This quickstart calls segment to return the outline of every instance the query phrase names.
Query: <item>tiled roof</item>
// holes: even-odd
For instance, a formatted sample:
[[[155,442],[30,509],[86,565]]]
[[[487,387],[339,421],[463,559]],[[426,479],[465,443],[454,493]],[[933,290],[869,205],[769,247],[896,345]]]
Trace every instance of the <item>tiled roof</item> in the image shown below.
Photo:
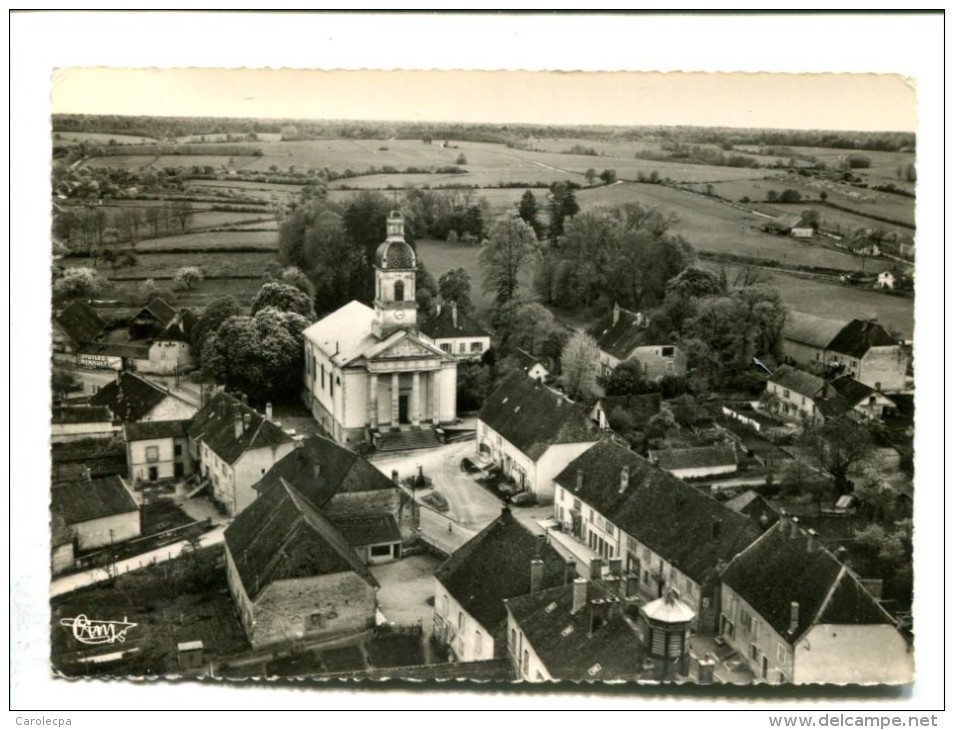
[[[800,312],[790,311],[787,315],[783,327],[783,338],[821,349],[827,349],[830,343],[846,324],[844,322],[825,319]]]
[[[404,240],[389,240],[379,245],[376,251],[375,264],[379,269],[414,269],[416,258],[414,251]]]
[[[762,533],[750,520],[656,466],[637,454],[609,440],[604,440],[590,448],[567,466],[555,479],[556,483],[592,507],[620,529],[674,565],[681,571],[700,584],[710,578],[720,560],[729,560]],[[623,467],[628,467],[628,485],[621,493]],[[582,485],[577,489],[578,471],[582,477]]]
[[[74,301],[67,305],[56,318],[57,324],[69,335],[71,339],[78,343],[92,342],[101,334],[105,326],[105,322],[90,305],[81,301]]]
[[[356,300],[347,304],[303,330],[305,339],[312,342],[326,355],[333,358],[335,363],[344,365],[362,355],[366,349],[378,341],[372,334],[372,325],[375,315],[373,309]]]
[[[539,358],[535,357],[521,348],[516,348],[512,354],[515,359],[524,372],[530,372],[528,371],[541,362]]]
[[[376,515],[361,516],[343,520],[332,520],[351,547],[361,547],[380,544],[400,542],[402,538],[400,530],[394,517],[389,514],[380,514]]]
[[[898,346],[898,341],[890,336],[883,326],[876,322],[866,320],[856,319],[848,323],[832,340],[828,346],[829,350],[852,357],[861,358],[873,347],[883,347]]]
[[[372,492],[396,489],[394,484],[390,479],[355,452],[329,439],[319,436],[313,436],[299,443],[295,449],[276,463],[255,486],[256,490],[261,491],[280,479],[284,479],[317,508],[323,508],[335,494]]]
[[[189,309],[182,309],[175,317],[166,324],[165,328],[162,332],[156,339],[163,339],[179,341],[187,343],[191,343],[192,332],[198,320],[193,311]]]
[[[581,406],[568,401],[561,395],[527,377],[522,371],[514,371],[506,376],[497,390],[486,399],[479,415],[480,420],[529,457],[535,461],[553,444],[595,441],[599,438],[596,429]]]
[[[225,531],[225,542],[247,594],[254,601],[273,581],[304,578],[347,572],[355,572],[372,586],[377,587],[378,583],[336,527],[284,482],[276,482],[271,485],[238,516]]]
[[[621,396],[605,396],[601,400],[602,407],[608,418],[615,409],[620,408],[632,417],[637,426],[644,424],[651,418],[659,412],[661,405],[661,397],[659,393],[644,394]]]
[[[139,341],[135,341],[119,342],[113,341],[111,342],[104,342],[86,343],[82,349],[83,353],[97,355],[148,360],[150,347],[150,343]]]
[[[52,424],[77,424],[82,423],[105,422],[112,421],[108,407],[104,406],[57,406],[52,409]]]
[[[484,330],[471,315],[458,308],[456,327],[453,320],[453,308],[446,304],[439,314],[429,319],[419,327],[422,332],[433,339],[443,339],[461,337],[489,337],[489,333]]]
[[[878,391],[871,387],[855,379],[849,375],[844,375],[831,381],[831,385],[836,392],[842,397],[847,404],[853,407],[863,402],[867,404],[868,399],[872,396],[878,395]]]
[[[801,395],[814,399],[818,396],[822,395],[825,388],[826,381],[820,377],[786,364],[783,364],[775,370],[768,380]]]
[[[620,308],[617,322],[613,325],[613,316],[611,312],[589,331],[594,337],[600,350],[620,360],[626,360],[634,349],[642,343],[642,334],[645,328],[640,324],[641,318],[636,313]]]
[[[814,538],[812,551],[808,549],[808,538],[800,529],[792,537],[792,522],[785,520],[777,523],[758,540],[732,560],[723,573],[722,580],[767,621],[777,633],[794,643],[816,624],[846,624],[851,625],[894,624],[890,617],[850,571]],[[793,601],[798,603],[798,621],[794,631],[790,632]]]
[[[227,393],[217,393],[194,417],[188,431],[189,436],[194,440],[201,439],[217,456],[228,464],[232,464],[247,451],[278,446],[292,442],[292,438],[279,427],[252,408]],[[240,418],[243,424],[237,436],[235,422]],[[246,416],[249,422],[245,426]]]
[[[650,460],[654,461],[659,467],[667,471],[686,469],[716,467],[738,464],[738,458],[734,443],[710,446],[649,451]]]
[[[124,424],[125,437],[127,442],[165,438],[179,438],[187,436],[191,420],[181,420],[157,421]]]
[[[435,577],[463,608],[486,629],[495,634],[506,617],[503,599],[530,593],[531,559],[544,560],[542,587],[548,588],[564,583],[566,562],[541,536],[535,536],[505,508],[501,515],[459,549],[437,569]]]
[[[761,495],[752,490],[748,490],[725,502],[726,507],[749,517],[757,522],[761,527],[766,528],[775,523],[778,518],[778,514]],[[763,523],[762,516],[766,518]]]
[[[774,222],[781,227],[787,229],[797,228],[802,221],[801,216],[793,214],[788,214],[777,217]]]
[[[131,372],[123,371],[118,374],[118,378],[102,388],[89,399],[92,406],[107,406],[116,419],[124,421],[139,421],[167,397],[174,397],[158,386]]]
[[[75,524],[109,516],[138,511],[139,507],[119,476],[112,476],[89,481],[78,481],[52,487],[52,510],[61,515],[67,524]]]
[[[51,444],[51,456],[53,463],[58,463],[117,456],[121,456],[125,462],[126,449],[121,439],[115,438],[104,439],[100,438],[89,438],[73,441]]]
[[[599,583],[591,582],[587,584],[587,604],[573,614],[573,585],[568,585],[510,599],[505,603],[528,642],[554,679],[591,681],[638,680],[645,651],[642,640],[621,612],[614,613],[594,632],[590,633],[590,600],[607,598],[613,595]]]
[[[161,323],[163,327],[169,324],[175,317],[177,311],[160,297],[155,296],[135,315],[134,319],[144,314],[149,314]]]

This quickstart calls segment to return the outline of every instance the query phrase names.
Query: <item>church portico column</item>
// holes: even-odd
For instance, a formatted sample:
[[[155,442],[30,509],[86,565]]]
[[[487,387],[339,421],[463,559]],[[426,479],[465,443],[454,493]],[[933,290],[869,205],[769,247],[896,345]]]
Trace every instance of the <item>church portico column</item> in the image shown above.
[[[391,426],[394,427],[399,425],[399,395],[400,385],[399,381],[400,377],[398,372],[393,372],[391,375]]]
[[[413,426],[420,426],[420,372],[416,371],[412,374],[411,420]]]
[[[432,425],[437,426],[440,422],[439,386],[439,370],[435,370],[429,374],[430,390],[430,396],[432,412]]]
[[[369,373],[369,420],[371,428],[377,428],[378,424],[378,376],[374,373]]]

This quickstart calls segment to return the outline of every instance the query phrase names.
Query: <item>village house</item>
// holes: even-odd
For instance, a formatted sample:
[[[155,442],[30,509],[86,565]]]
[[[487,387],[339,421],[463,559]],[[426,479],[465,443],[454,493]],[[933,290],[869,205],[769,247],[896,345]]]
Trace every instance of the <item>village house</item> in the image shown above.
[[[109,409],[105,406],[77,406],[54,406],[52,410],[51,427],[51,443],[59,443],[94,438],[109,438],[118,434],[122,429],[114,424]]]
[[[334,525],[284,481],[277,481],[269,486],[225,531],[225,548],[228,585],[244,630],[253,648],[293,641],[347,640],[373,627],[375,622],[377,581]]]
[[[112,476],[100,479],[75,481],[52,486],[51,509],[54,515],[59,515],[71,535],[75,553],[79,553],[129,540],[141,534],[140,506],[121,476]]]
[[[776,523],[779,518],[778,512],[757,492],[753,490],[747,490],[725,502],[726,507],[746,516],[755,521],[762,530],[766,529]]]
[[[135,484],[171,479],[181,480],[190,476],[193,472],[188,439],[189,420],[170,420],[137,423],[133,422],[124,424],[123,431],[126,444],[130,483]]]
[[[783,235],[788,235],[795,238],[811,238],[814,233],[814,228],[799,215],[791,214],[787,214],[778,217],[764,224],[762,229],[768,232]]]
[[[505,657],[506,640],[505,636],[507,613],[503,600],[559,585],[575,577],[575,570],[540,536],[535,535],[515,518],[506,505],[501,515],[459,549],[439,567],[435,575],[434,636],[446,647],[457,662],[470,662]]]
[[[195,406],[164,388],[134,373],[126,371],[118,371],[114,382],[107,384],[91,397],[89,402],[91,406],[104,406],[108,408],[114,421],[126,423],[172,420],[185,420],[194,416],[198,410]]]
[[[659,412],[661,407],[661,397],[659,393],[642,394],[622,396],[604,396],[595,403],[590,413],[590,417],[602,429],[610,428],[610,421],[612,416],[623,414],[630,420],[635,428],[643,428],[651,418]]]
[[[587,565],[591,576],[600,577],[603,565],[610,565],[610,572],[638,582],[638,592],[645,601],[660,598],[667,587],[675,588],[696,614],[694,628],[701,633],[715,633],[719,611],[719,567],[760,536],[761,530],[746,517],[731,510],[717,500],[679,480],[633,452],[607,439],[589,448],[557,475],[554,508],[555,531],[549,533],[557,548],[563,547],[578,564]]]
[[[53,359],[79,364],[83,364],[80,360],[80,356],[85,346],[96,341],[105,330],[106,324],[93,307],[82,301],[76,300],[66,305],[60,312],[53,317],[52,338]]]
[[[638,361],[642,367],[644,380],[655,381],[667,375],[683,376],[687,372],[687,358],[680,348],[672,344],[657,344],[644,342],[645,316],[640,312],[634,313],[621,308],[617,304],[610,315],[597,325],[592,331],[599,349],[599,371],[604,377],[610,375],[621,362],[632,360]]]
[[[51,457],[51,483],[66,482],[89,478],[96,479],[117,475],[124,476],[128,475],[126,447],[121,437],[112,438],[91,438],[73,441],[51,443],[50,449]]]
[[[648,457],[650,462],[680,479],[694,479],[732,473],[738,471],[738,455],[734,442],[708,446],[659,450],[649,450]]]
[[[910,644],[898,630],[896,624],[850,570],[822,546],[813,530],[801,531],[796,519],[783,515],[775,525],[729,562],[722,576],[720,636],[744,658],[758,679],[769,683],[882,684],[908,683],[913,679],[913,657]]]
[[[532,379],[539,382],[546,382],[550,375],[549,371],[544,365],[540,359],[532,355],[521,348],[516,348],[512,355],[522,370]]]
[[[908,363],[908,359],[899,342],[888,333],[883,326],[874,321],[855,319],[848,323],[824,319],[797,312],[790,312],[783,327],[782,342],[784,354],[797,364],[849,375],[861,382],[882,392],[890,392],[904,389]]]
[[[877,288],[893,290],[895,287],[895,275],[890,271],[885,271],[878,274],[877,283]]]
[[[599,432],[582,407],[517,371],[508,374],[497,389],[486,399],[478,417],[476,438],[478,453],[489,456],[505,475],[513,480],[519,489],[532,492],[539,501],[550,501],[553,496],[553,479],[566,465],[599,439]]]
[[[159,297],[153,297],[131,320],[128,326],[128,334],[131,342],[148,342],[148,352],[145,361],[140,360],[134,364],[134,369],[141,372],[166,375],[189,370],[194,366],[191,350],[191,342],[192,330],[197,321],[196,315],[189,309],[176,310]]]
[[[505,601],[507,617],[506,628],[508,653],[521,679],[535,682],[561,680],[588,681],[636,681],[642,677],[646,654],[643,641],[634,622],[625,615],[626,602],[618,593],[599,582],[578,578],[571,583],[553,588],[535,591]]]
[[[777,415],[786,419],[809,424],[820,423],[827,419],[842,414],[848,410],[847,405],[838,393],[825,379],[789,365],[782,365],[769,377],[766,386],[766,394],[771,394],[776,400],[769,402],[769,409]]]
[[[395,447],[435,446],[440,442],[434,430],[456,419],[457,359],[418,333],[416,291],[417,254],[404,240],[404,220],[397,210],[387,217],[387,240],[378,247],[375,256],[375,297],[373,309],[355,300],[304,330],[305,346],[304,401],[323,431],[340,443],[389,442]]]
[[[217,393],[194,417],[188,430],[190,458],[201,477],[210,481],[212,486],[212,496],[230,516],[238,515],[255,499],[256,493],[253,487],[275,463],[294,449],[294,439],[271,420],[269,408],[264,416],[238,399],[226,393]]]
[[[454,355],[459,359],[478,359],[490,349],[490,336],[469,313],[459,310],[456,301],[446,306],[438,302],[435,315],[421,325],[420,332],[432,343],[448,354]]]
[[[890,398],[873,388],[855,379],[849,375],[844,375],[831,381],[830,385],[845,403],[848,408],[863,415],[867,418],[880,420],[890,413],[897,410],[897,404]]]
[[[296,443],[296,448],[275,463],[253,488],[260,493],[278,481],[286,483],[331,521],[341,533],[352,548],[366,564],[376,564],[402,558],[402,545],[414,541],[419,523],[417,505],[404,490],[357,453],[327,438],[315,436]]]

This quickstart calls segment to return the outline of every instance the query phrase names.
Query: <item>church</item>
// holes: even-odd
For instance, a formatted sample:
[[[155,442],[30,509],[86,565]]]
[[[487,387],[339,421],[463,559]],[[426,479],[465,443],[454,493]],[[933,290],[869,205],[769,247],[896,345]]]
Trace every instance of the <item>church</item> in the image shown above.
[[[343,444],[370,442],[377,445],[390,434],[431,430],[456,420],[457,359],[438,347],[418,331],[416,293],[416,254],[404,238],[404,221],[399,211],[392,211],[387,218],[387,237],[375,252],[375,296],[373,308],[354,300],[304,330],[305,365],[303,397],[314,417],[328,435]]]

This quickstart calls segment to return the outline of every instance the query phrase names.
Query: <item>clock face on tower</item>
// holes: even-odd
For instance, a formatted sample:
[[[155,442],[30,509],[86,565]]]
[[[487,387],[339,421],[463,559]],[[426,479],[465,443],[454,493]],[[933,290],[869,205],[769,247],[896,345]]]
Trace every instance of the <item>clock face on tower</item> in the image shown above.
[[[395,315],[394,315],[396,319],[400,320],[404,318],[404,312],[399,310],[395,312]]]

